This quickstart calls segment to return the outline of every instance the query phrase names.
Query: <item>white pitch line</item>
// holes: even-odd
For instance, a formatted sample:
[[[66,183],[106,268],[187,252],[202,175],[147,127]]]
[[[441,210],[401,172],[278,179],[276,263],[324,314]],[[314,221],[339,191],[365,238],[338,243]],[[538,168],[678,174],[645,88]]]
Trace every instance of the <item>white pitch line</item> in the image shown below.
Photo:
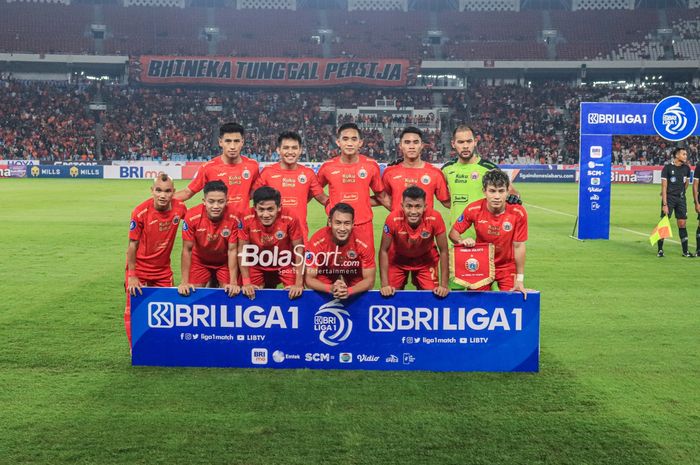
[[[524,203],[529,207],[532,207],[551,213],[569,217],[574,218],[576,217],[576,215],[547,208],[528,203]],[[649,238],[649,234],[637,231],[622,227],[611,225],[612,228],[618,229],[630,233]],[[672,239],[665,239],[665,242],[669,242],[677,244],[680,244],[680,242]]]

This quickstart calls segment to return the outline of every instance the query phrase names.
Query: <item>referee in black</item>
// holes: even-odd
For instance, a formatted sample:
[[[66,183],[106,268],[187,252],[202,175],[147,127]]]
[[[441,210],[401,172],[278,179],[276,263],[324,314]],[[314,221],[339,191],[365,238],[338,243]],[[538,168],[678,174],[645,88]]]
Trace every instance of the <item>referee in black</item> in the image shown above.
[[[675,214],[679,231],[679,235],[682,247],[682,256],[687,257],[692,257],[695,255],[688,253],[688,235],[686,227],[687,211],[686,197],[685,194],[690,178],[690,169],[687,163],[687,151],[685,148],[677,147],[672,150],[672,162],[664,166],[661,176],[661,187],[662,206],[661,217],[666,216],[670,217]],[[658,257],[664,257],[663,246],[664,240],[660,239],[657,244],[658,246]]]

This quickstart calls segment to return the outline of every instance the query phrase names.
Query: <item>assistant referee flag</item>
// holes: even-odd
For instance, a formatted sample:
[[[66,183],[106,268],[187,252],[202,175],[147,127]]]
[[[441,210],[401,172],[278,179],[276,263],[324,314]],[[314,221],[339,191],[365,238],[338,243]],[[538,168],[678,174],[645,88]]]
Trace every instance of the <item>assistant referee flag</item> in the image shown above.
[[[670,222],[668,216],[664,215],[652,232],[649,239],[652,246],[662,239],[673,237],[672,234]]]

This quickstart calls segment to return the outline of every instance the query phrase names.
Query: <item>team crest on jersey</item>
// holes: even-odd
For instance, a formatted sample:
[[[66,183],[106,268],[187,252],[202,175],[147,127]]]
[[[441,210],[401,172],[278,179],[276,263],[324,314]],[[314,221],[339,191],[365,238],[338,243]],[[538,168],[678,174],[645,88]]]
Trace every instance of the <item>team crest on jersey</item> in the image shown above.
[[[421,232],[420,236],[422,239],[426,239],[430,237],[430,232],[428,231],[425,231]]]
[[[477,172],[472,172],[470,178],[473,180],[477,180],[479,177],[479,173]]]
[[[183,220],[183,225],[182,227],[183,231],[188,231],[189,228],[187,222]]]
[[[243,229],[243,224],[242,220],[239,220],[238,223],[238,229],[241,230]]]
[[[179,224],[180,219],[179,216],[175,216],[172,221],[173,224],[175,225]]]
[[[222,237],[227,238],[230,236],[231,232],[232,231],[227,228],[226,228],[222,230],[221,235]]]
[[[356,257],[357,259],[357,253],[353,250],[348,250],[347,255],[349,259],[354,260]]]
[[[670,178],[670,182],[674,183],[675,181],[676,183],[676,178],[677,177],[673,176]]]
[[[471,272],[475,272],[478,271],[479,267],[479,262],[476,258],[471,258],[467,260],[466,265],[467,270]]]
[[[250,171],[248,169],[244,169],[242,173],[242,177],[247,180],[248,179],[250,178]]]
[[[359,178],[364,179],[366,178],[368,174],[366,170],[363,168],[361,168],[358,172],[358,176]]]
[[[425,185],[426,185],[430,184],[431,180],[430,176],[426,174],[427,175],[422,176],[421,179],[421,183]]]
[[[510,222],[506,221],[505,221],[502,226],[504,231],[508,232],[512,230],[512,225]]]
[[[284,232],[280,230],[278,230],[275,234],[275,238],[279,240],[283,239],[285,236]]]
[[[307,182],[307,178],[305,174],[300,174],[298,177],[298,179],[299,183],[304,184]]]
[[[131,219],[129,229],[131,231],[135,229],[136,227],[136,223],[133,219],[132,221]]]

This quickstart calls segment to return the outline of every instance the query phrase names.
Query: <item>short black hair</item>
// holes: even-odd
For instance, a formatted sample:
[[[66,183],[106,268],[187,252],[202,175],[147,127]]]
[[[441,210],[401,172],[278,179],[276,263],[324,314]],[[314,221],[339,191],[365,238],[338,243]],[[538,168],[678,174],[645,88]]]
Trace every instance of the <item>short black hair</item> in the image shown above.
[[[357,124],[350,122],[342,124],[338,129],[337,132],[337,136],[341,136],[339,135],[344,131],[348,129],[353,129],[358,132],[359,138],[362,139],[362,134]]]
[[[686,151],[687,153],[687,149],[684,147],[679,146],[674,148],[671,153],[673,158],[675,159],[681,151]]]
[[[470,131],[474,137],[476,134],[474,130],[473,130],[471,126],[465,123],[459,123],[454,129],[452,133],[452,139],[454,140],[457,132]]]
[[[482,178],[482,183],[483,189],[486,189],[489,184],[497,188],[504,187],[508,188],[510,185],[510,180],[508,176],[505,172],[501,170],[496,168],[488,171]]]
[[[299,143],[300,148],[302,145],[302,139],[300,135],[296,132],[292,131],[282,131],[284,132],[280,133],[277,139],[277,146],[280,147],[282,143],[283,140],[288,139],[294,140]]]
[[[204,186],[203,191],[204,196],[211,192],[223,192],[226,196],[228,193],[228,189],[226,185],[223,181],[219,180],[208,181]]]
[[[279,191],[269,186],[262,186],[254,191],[253,196],[253,201],[254,205],[258,204],[265,201],[273,200],[278,207],[281,205],[281,196]]]
[[[423,140],[423,132],[418,128],[413,126],[409,126],[409,127],[404,128],[400,134],[399,140],[403,139],[403,136],[407,134],[415,134],[419,136],[422,142]]]
[[[332,218],[335,212],[345,213],[349,213],[353,219],[354,221],[354,213],[355,213],[354,209],[351,205],[344,203],[340,202],[335,205],[329,212],[329,219]]]
[[[426,194],[425,190],[418,186],[412,185],[414,186],[410,186],[403,191],[402,198],[405,199],[409,198],[410,199],[419,199],[426,200]]]
[[[244,138],[245,134],[245,130],[243,126],[237,123],[226,123],[219,127],[219,138],[223,137],[226,133],[240,133]]]

